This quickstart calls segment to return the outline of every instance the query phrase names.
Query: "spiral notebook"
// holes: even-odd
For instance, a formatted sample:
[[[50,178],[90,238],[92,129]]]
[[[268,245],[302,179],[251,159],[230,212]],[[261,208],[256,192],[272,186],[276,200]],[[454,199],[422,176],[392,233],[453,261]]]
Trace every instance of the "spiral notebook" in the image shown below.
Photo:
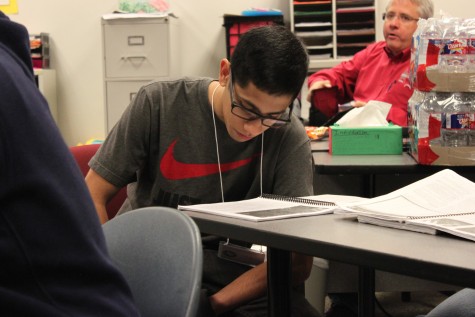
[[[334,202],[315,200],[310,198],[292,197],[269,194],[264,194],[256,198],[245,200],[230,202],[213,203],[209,204],[183,205],[178,206],[178,210],[200,212],[241,219],[255,221],[264,221],[298,217],[327,214],[332,213],[337,206]]]

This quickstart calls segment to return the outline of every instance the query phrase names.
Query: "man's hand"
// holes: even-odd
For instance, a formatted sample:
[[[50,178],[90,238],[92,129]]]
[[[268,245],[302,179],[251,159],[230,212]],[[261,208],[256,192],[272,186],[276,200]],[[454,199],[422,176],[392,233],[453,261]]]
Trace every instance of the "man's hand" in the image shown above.
[[[367,103],[368,102],[360,101],[353,101],[350,103],[353,107],[357,108],[365,106]]]
[[[314,90],[316,90],[326,88],[330,88],[332,87],[330,81],[328,80],[319,80],[321,81],[317,81],[313,82],[309,88],[307,96],[307,101],[310,102],[311,102],[312,94]]]

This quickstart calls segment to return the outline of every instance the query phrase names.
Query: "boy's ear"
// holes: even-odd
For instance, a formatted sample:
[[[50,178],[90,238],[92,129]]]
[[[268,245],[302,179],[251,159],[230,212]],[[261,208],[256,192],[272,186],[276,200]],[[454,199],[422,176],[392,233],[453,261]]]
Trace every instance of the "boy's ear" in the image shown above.
[[[230,62],[226,59],[222,59],[220,63],[220,67],[219,82],[221,86],[225,87],[228,83],[230,79],[231,70],[231,66]]]

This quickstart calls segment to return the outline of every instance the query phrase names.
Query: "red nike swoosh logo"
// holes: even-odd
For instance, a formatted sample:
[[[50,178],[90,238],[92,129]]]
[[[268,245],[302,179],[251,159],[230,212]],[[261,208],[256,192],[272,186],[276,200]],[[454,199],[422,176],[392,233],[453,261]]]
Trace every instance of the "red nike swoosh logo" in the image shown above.
[[[160,171],[164,177],[170,180],[177,180],[191,178],[201,177],[219,173],[218,163],[206,163],[202,164],[190,163],[183,163],[176,160],[173,154],[177,139],[170,144],[170,145],[162,158],[160,165]],[[221,164],[221,172],[224,172],[239,168],[250,163],[254,158],[259,156],[260,152],[249,158],[233,162]]]

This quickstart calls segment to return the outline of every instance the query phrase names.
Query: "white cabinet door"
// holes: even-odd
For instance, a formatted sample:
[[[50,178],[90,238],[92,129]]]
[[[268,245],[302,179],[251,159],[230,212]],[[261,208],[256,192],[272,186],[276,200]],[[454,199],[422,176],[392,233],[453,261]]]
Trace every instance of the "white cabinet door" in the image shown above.
[[[136,94],[142,86],[150,82],[151,81],[147,80],[143,81],[110,81],[106,82],[106,128],[108,133],[117,122],[120,118],[132,99],[134,98]]]

